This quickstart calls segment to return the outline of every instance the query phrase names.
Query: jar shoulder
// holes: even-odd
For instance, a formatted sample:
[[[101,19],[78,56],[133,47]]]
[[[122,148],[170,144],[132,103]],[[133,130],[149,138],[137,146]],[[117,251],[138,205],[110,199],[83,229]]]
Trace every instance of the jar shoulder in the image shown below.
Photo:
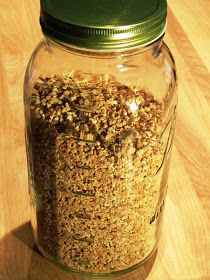
[[[30,77],[27,77],[31,75],[31,70],[32,72],[34,62],[37,57],[39,56],[40,52],[42,52],[46,47],[47,43],[45,39],[43,37],[36,46],[29,59],[29,61],[26,69],[25,76],[25,81]]]
[[[141,48],[134,50],[124,50],[123,52],[105,53],[83,51],[60,46],[44,38],[37,45],[30,59],[25,77],[25,85],[32,84],[38,79],[40,75],[49,76],[57,74],[60,75],[67,75],[72,71],[78,71],[83,73],[87,73],[101,75],[107,75],[114,76],[117,80],[126,84],[135,84],[140,87],[150,88],[153,93],[159,91],[164,96],[169,84],[175,87],[177,79],[175,61],[173,56],[169,48],[165,42],[161,41],[157,44],[153,46],[147,47],[144,52]]]
[[[165,61],[169,63],[172,68],[173,68],[174,73],[175,77],[177,72],[176,65],[176,64],[174,56],[171,50],[168,45],[164,42],[163,43],[162,48],[162,52],[164,56]]]

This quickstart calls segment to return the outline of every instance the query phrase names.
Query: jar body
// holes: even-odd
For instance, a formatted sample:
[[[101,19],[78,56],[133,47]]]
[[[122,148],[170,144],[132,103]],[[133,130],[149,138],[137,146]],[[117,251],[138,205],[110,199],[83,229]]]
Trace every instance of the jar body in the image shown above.
[[[160,233],[164,202],[166,193],[170,156],[174,131],[177,99],[176,92],[176,78],[174,61],[166,45],[160,40],[149,47],[115,52],[96,52],[65,47],[45,39],[37,47],[29,63],[25,79],[25,93],[26,139],[29,173],[30,192],[32,203],[32,223],[37,244],[43,254],[73,272],[89,275],[115,275],[126,272],[144,262],[156,248]]]

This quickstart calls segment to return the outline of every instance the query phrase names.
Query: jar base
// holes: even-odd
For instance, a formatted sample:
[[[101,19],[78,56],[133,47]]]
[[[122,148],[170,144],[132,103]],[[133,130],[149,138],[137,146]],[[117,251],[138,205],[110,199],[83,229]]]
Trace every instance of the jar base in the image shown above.
[[[82,277],[88,277],[94,279],[104,279],[122,276],[131,272],[137,269],[141,266],[142,266],[156,253],[157,249],[157,243],[154,247],[148,256],[142,260],[142,261],[135,265],[129,268],[118,271],[110,272],[104,272],[100,273],[96,272],[90,272],[78,270],[72,268],[61,262],[55,258],[49,255],[40,245],[36,244],[37,247],[40,252],[45,258],[49,260],[55,264],[63,270],[72,274]]]

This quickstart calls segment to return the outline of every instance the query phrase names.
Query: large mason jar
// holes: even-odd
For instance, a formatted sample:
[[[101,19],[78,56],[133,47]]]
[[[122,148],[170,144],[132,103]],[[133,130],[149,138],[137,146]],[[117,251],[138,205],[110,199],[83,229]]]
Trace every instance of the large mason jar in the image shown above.
[[[37,246],[43,255],[71,272],[93,277],[121,275],[143,264],[156,250],[160,235],[172,143],[174,131],[177,99],[175,65],[171,52],[163,41],[166,23],[166,0],[135,0],[131,1],[119,0],[76,0],[41,0],[41,11],[40,24],[45,38],[39,43],[31,57],[26,73],[24,95],[26,126],[26,141],[28,162],[30,191],[32,207],[32,224]]]

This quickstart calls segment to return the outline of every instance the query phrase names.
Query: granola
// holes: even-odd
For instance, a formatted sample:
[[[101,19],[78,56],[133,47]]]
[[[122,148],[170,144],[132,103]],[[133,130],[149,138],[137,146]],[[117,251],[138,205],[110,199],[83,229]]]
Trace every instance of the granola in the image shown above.
[[[128,268],[138,263],[148,256],[156,244],[157,226],[158,220],[153,217],[159,201],[160,193],[161,177],[158,172],[162,164],[165,144],[161,140],[161,134],[163,123],[163,104],[159,101],[147,90],[131,85],[125,85],[117,81],[114,77],[99,75],[88,76],[81,73],[73,73],[69,75],[40,76],[34,86],[30,105],[34,188],[36,200],[38,241],[43,250],[63,263],[75,269],[96,272],[105,272],[116,271]]]

